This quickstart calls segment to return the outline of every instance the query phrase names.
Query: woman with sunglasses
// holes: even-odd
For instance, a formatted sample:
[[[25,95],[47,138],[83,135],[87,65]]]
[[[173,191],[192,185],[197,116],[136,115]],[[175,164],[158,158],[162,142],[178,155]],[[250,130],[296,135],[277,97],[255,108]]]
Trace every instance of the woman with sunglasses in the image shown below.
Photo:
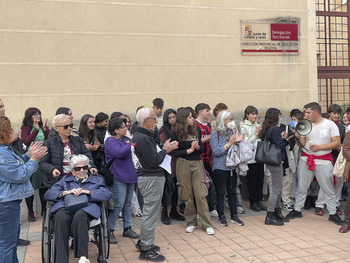
[[[41,170],[45,175],[43,179],[44,185],[49,188],[58,181],[65,175],[72,175],[71,170],[69,167],[69,161],[72,155],[82,154],[87,156],[90,161],[90,173],[97,173],[90,151],[86,147],[83,139],[77,136],[72,136],[71,131],[73,124],[71,119],[68,115],[60,114],[55,116],[52,122],[53,129],[57,132],[54,135],[44,142],[44,144],[48,149],[48,153],[44,158],[40,160],[39,166]]]
[[[47,126],[47,118],[44,122],[42,121],[41,112],[38,108],[32,107],[26,110],[21,129],[21,136],[23,143],[27,146],[27,150],[31,144],[37,142],[43,143],[48,138],[49,130]],[[41,203],[42,215],[46,210],[46,202],[43,198],[47,188],[42,185],[43,177],[43,173],[38,169],[31,177],[30,179],[34,190],[39,189],[39,194]],[[36,221],[33,208],[34,195],[30,196],[25,199],[27,205],[28,211],[28,222],[34,222]]]
[[[102,178],[97,176],[93,176],[88,172],[90,160],[87,156],[79,154],[72,157],[69,162],[69,167],[73,176],[64,176],[61,181],[55,183],[52,187],[45,195],[46,199],[55,203],[50,210],[50,215],[54,220],[55,246],[56,254],[55,263],[65,263],[69,262],[69,238],[71,232],[73,239],[74,257],[80,258],[79,263],[89,263],[88,256],[89,228],[91,219],[100,218],[100,209],[96,202],[106,201],[110,199],[111,193],[105,185]],[[71,194],[78,196],[84,194],[88,196],[88,205],[76,211],[69,211],[65,208],[65,204],[64,200],[65,196]]]

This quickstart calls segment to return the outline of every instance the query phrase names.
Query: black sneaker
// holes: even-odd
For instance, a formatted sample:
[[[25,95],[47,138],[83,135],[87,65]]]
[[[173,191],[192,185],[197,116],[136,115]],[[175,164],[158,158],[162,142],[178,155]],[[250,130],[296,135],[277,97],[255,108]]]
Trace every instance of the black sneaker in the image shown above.
[[[343,221],[341,219],[338,214],[333,214],[335,215],[329,215],[329,219],[328,220],[338,225],[343,225]]]
[[[293,209],[291,212],[286,215],[286,218],[289,219],[301,218],[303,217],[302,213]]]
[[[156,252],[152,247],[150,250],[145,251],[141,250],[141,252],[139,256],[139,259],[142,260],[154,262],[161,262],[165,261],[165,257]]]
[[[30,245],[30,241],[28,240],[26,240],[19,238],[17,240],[17,246],[26,246]]]
[[[258,202],[255,202],[250,205],[250,209],[254,211],[255,212],[260,212],[261,210],[258,204]]]
[[[319,207],[315,207],[315,214],[321,216],[325,215],[324,214],[323,209]]]
[[[122,235],[123,237],[127,237],[135,239],[139,237],[139,235],[137,233],[132,230],[131,226],[130,226],[126,228],[125,227]]]
[[[174,219],[178,221],[185,221],[185,220],[184,216],[180,215],[176,210],[175,212],[171,211],[170,214],[170,219]]]
[[[141,250],[141,242],[139,239],[135,246],[137,250],[138,249],[140,252]],[[160,247],[156,245],[153,244],[151,245],[152,249],[153,249],[157,252],[160,251]]]
[[[114,230],[110,229],[109,231],[110,237],[110,243],[113,244],[117,244],[117,241],[114,235]]]
[[[163,208],[161,216],[161,222],[166,225],[170,225],[171,221],[170,223],[170,218],[169,218],[167,209],[165,209]]]
[[[260,201],[258,202],[257,203],[257,204],[260,209],[260,211],[267,211],[267,208],[263,205],[261,201]]]
[[[243,221],[241,221],[239,217],[236,215],[232,216],[231,217],[230,222],[234,223],[239,226],[243,226],[244,225]]]
[[[219,216],[219,218],[218,222],[220,226],[227,227],[228,225],[227,220],[226,222],[226,218],[223,214],[222,216]]]

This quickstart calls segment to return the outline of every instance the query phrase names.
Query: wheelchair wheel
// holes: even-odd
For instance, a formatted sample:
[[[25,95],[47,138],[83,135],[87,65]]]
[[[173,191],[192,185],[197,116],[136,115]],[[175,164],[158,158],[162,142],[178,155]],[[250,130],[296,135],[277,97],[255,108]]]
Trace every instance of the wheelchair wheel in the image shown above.
[[[107,216],[106,209],[104,205],[102,205],[101,210],[101,223],[98,228],[99,232],[98,239],[98,246],[99,252],[98,259],[98,263],[107,263],[109,262],[108,257],[109,257],[110,245],[110,239],[107,222]]]
[[[51,254],[52,242],[50,226],[50,220],[48,212],[44,214],[42,225],[42,230],[41,249],[42,259],[42,263],[51,263]]]

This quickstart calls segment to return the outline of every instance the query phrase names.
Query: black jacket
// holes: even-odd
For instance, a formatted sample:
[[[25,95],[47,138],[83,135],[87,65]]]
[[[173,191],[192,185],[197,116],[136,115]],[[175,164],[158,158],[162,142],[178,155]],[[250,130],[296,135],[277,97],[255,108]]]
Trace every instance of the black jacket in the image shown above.
[[[47,147],[48,152],[45,156],[40,159],[39,166],[40,170],[45,174],[43,181],[44,186],[50,188],[54,184],[60,180],[63,176],[52,177],[52,171],[57,168],[62,174],[63,170],[63,160],[64,148],[60,137],[57,133],[45,141],[43,145]],[[92,157],[90,151],[86,147],[81,137],[75,136],[70,136],[69,138],[71,147],[75,154],[81,154],[85,155],[89,158],[91,167],[95,168]]]
[[[166,150],[161,150],[158,154],[156,144],[153,137],[154,133],[142,127],[138,126],[135,130],[135,133],[132,140],[134,144],[135,153],[139,160],[142,166],[142,170],[140,175],[147,176],[165,176],[165,170],[159,166],[163,161],[166,155]]]

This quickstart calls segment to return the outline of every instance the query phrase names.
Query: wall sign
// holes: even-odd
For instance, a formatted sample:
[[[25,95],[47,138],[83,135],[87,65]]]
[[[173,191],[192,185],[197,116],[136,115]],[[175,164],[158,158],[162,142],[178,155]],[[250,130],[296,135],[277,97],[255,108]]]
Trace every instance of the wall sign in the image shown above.
[[[299,40],[298,36],[299,32],[298,27],[299,23],[277,23],[271,22],[241,21],[241,51],[243,55],[250,54],[268,54],[291,55],[299,55]]]

